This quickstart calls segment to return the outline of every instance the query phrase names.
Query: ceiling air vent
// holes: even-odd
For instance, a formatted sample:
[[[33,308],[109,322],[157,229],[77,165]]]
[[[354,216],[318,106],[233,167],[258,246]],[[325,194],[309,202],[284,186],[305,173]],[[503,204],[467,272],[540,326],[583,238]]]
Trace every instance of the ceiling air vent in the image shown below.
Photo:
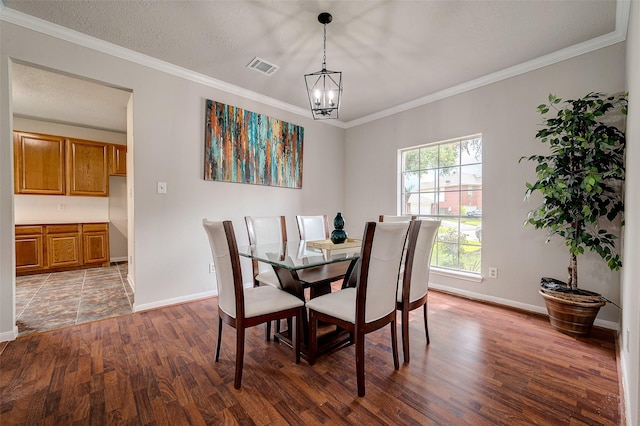
[[[260,58],[254,57],[246,67],[265,74],[269,76],[275,73],[279,68],[278,66],[270,63]]]

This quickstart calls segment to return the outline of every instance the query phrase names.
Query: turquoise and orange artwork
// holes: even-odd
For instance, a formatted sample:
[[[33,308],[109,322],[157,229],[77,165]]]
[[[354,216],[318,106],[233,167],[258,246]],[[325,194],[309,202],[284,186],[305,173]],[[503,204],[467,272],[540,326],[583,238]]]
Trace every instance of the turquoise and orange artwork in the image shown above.
[[[214,181],[243,183],[294,188],[302,188],[302,168],[304,127],[210,100],[206,100],[204,179]]]

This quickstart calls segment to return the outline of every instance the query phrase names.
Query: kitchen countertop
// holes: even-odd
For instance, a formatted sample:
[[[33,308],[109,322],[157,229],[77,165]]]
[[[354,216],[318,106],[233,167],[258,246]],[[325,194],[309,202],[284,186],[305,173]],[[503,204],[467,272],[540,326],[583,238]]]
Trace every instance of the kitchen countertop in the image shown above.
[[[36,221],[37,220],[26,220],[22,221],[16,221],[15,224],[16,226],[25,225],[49,225],[72,224],[82,224],[103,223],[109,223],[109,220],[48,220],[44,221],[40,220]]]

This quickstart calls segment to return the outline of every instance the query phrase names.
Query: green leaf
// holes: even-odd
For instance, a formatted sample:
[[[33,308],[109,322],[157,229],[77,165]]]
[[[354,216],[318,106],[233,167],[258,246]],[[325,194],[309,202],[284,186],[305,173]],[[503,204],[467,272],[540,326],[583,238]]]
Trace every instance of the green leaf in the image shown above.
[[[608,113],[619,109],[627,115],[627,94],[607,96],[596,92],[592,92],[581,98],[565,101],[552,94],[548,95],[548,104],[539,104],[536,110],[544,116],[553,108],[556,116],[543,118],[543,125],[535,134],[535,138],[545,145],[549,153],[521,158],[535,163],[536,182],[525,182],[525,200],[529,200],[537,192],[542,198],[541,204],[527,215],[524,225],[547,230],[547,243],[555,235],[563,239],[570,252],[577,255],[589,250],[601,255],[611,269],[619,269],[622,265],[620,257],[615,251],[616,235],[606,229],[609,225],[600,218],[605,218],[612,222],[619,219],[622,227],[625,221],[621,216],[624,210],[620,183],[624,182],[625,174],[624,152],[626,143],[625,132],[607,123]]]

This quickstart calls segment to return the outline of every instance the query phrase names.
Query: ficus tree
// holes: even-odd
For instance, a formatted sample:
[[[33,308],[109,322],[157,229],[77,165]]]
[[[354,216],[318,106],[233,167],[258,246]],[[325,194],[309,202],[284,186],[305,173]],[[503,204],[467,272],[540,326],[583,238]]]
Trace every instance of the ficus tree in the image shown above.
[[[627,114],[627,94],[608,95],[593,92],[575,100],[563,100],[550,94],[547,103],[539,105],[537,110],[543,117],[543,126],[536,134],[536,138],[549,147],[548,155],[535,155],[520,158],[536,163],[536,182],[526,184],[525,199],[529,200],[534,193],[542,195],[542,204],[529,212],[525,224],[548,231],[547,243],[555,236],[563,237],[570,254],[567,285],[574,290],[578,288],[577,256],[588,250],[597,253],[604,259],[611,270],[618,270],[622,265],[620,254],[616,252],[616,235],[609,230],[613,221],[622,217],[624,206],[622,190],[625,174],[625,133],[610,122],[611,115]],[[548,119],[544,117],[551,112],[556,114]]]

